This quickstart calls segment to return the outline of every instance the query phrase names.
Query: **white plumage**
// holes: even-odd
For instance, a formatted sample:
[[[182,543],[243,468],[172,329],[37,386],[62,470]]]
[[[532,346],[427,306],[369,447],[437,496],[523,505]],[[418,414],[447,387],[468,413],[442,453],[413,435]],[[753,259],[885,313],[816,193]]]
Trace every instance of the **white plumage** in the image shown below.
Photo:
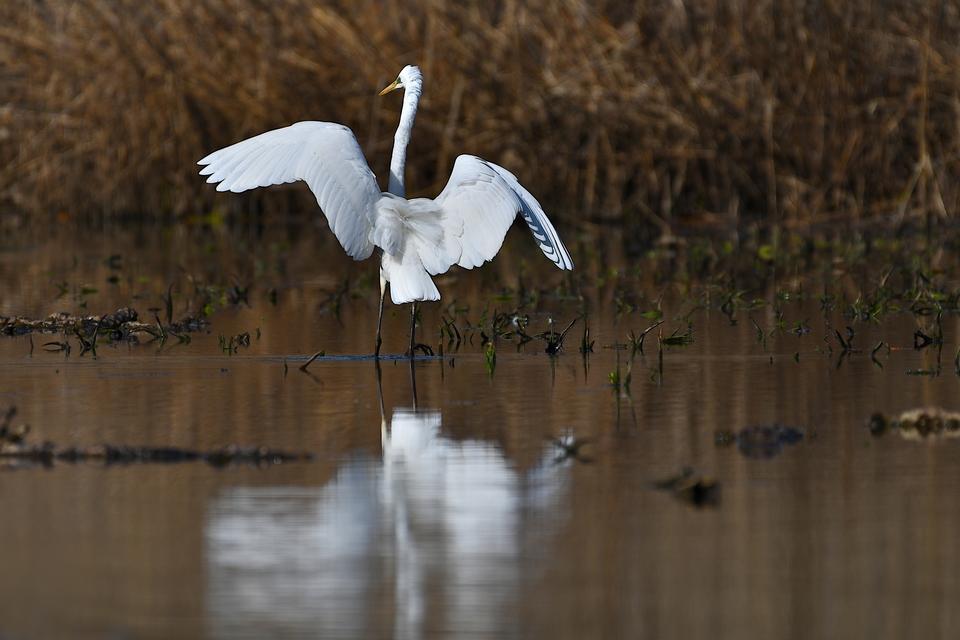
[[[458,156],[447,185],[435,199],[406,199],[403,175],[408,144],[422,88],[420,69],[408,65],[382,94],[397,88],[405,88],[404,104],[395,140],[388,191],[382,193],[352,130],[340,124],[308,121],[264,133],[215,152],[199,161],[208,183],[218,183],[217,191],[241,192],[254,188],[303,180],[312,189],[333,233],[349,255],[359,261],[371,256],[375,247],[381,248],[381,314],[385,283],[390,282],[391,300],[396,304],[441,298],[430,276],[446,272],[454,264],[470,270],[495,257],[517,213],[524,218],[541,250],[561,269],[573,269],[573,261],[539,203],[506,169],[472,155]],[[377,354],[380,343],[378,325]]]

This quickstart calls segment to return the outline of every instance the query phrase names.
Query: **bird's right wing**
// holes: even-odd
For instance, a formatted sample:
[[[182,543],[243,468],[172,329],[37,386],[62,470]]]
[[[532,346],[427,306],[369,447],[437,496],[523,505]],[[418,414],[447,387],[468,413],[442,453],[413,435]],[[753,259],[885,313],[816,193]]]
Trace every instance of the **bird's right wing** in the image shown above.
[[[198,161],[198,165],[206,165],[199,174],[208,176],[207,183],[219,183],[216,190],[238,192],[260,187],[303,180],[310,187],[333,232],[347,253],[358,261],[372,255],[375,246],[368,238],[375,215],[375,203],[381,198],[381,191],[355,136],[348,127],[333,123],[307,121],[264,133],[215,152]]]

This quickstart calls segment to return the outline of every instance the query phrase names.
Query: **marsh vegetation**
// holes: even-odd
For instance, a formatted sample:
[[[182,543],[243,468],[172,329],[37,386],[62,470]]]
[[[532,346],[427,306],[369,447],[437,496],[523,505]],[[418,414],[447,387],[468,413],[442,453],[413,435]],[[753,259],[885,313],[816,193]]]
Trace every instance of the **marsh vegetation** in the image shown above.
[[[421,65],[428,84],[414,136],[408,182],[417,193],[436,194],[458,153],[474,153],[504,165],[573,228],[599,221],[622,221],[639,237],[675,234],[685,226],[763,224],[795,228],[823,222],[868,222],[954,219],[960,192],[960,134],[956,125],[960,104],[960,10],[951,2],[724,2],[553,2],[401,3],[220,0],[200,3],[177,0],[156,4],[111,0],[54,3],[14,0],[0,6],[0,58],[6,71],[0,79],[0,199],[36,217],[58,212],[95,215],[197,215],[211,210],[279,212],[314,207],[307,191],[259,192],[242,199],[217,200],[196,176],[195,162],[211,151],[254,134],[307,118],[341,122],[354,129],[377,175],[384,176],[399,106],[375,95],[407,62]]]

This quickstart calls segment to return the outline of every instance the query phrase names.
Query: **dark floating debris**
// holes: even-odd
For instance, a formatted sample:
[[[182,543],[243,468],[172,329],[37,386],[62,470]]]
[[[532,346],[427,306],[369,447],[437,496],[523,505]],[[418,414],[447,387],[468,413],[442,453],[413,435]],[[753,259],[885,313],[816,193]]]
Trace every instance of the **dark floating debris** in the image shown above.
[[[0,469],[22,469],[36,466],[51,467],[59,463],[91,463],[103,465],[165,464],[202,461],[214,467],[245,466],[264,467],[277,464],[309,461],[313,459],[312,454],[298,454],[261,447],[243,447],[234,445],[207,451],[198,451],[173,447],[145,447],[102,445],[83,447],[61,447],[48,441],[40,443],[29,443],[24,440],[29,431],[29,425],[12,426],[12,420],[17,411],[15,406],[0,414]]]
[[[100,321],[100,325],[102,329],[116,330],[120,329],[124,324],[138,321],[139,315],[135,309],[127,307],[120,309],[116,312],[103,317]]]
[[[903,438],[913,439],[960,436],[960,413],[939,408],[921,408],[907,411],[895,416],[889,416],[879,412],[872,415],[865,425],[874,436],[880,436],[890,432],[898,432]]]
[[[58,463],[97,463],[105,466],[141,463],[165,464],[200,461],[216,467],[223,467],[244,465],[258,467],[311,460],[312,456],[305,454],[296,454],[263,448],[230,446],[210,451],[197,451],[172,447],[145,447],[100,445],[78,448],[63,448],[49,442],[38,444],[21,443],[0,443],[0,468],[23,468],[37,465],[51,467]]]
[[[234,306],[244,304],[249,305],[249,287],[238,284],[236,284],[227,290],[225,294],[227,303]]]
[[[759,459],[772,458],[778,455],[784,446],[793,444],[807,439],[806,430],[776,423],[772,425],[759,425],[745,428],[736,433],[729,431],[717,431],[715,435],[715,442],[719,445],[724,446],[736,443],[740,449],[741,453],[747,457]]]
[[[721,486],[717,478],[695,475],[691,469],[686,468],[678,475],[654,483],[654,488],[672,492],[675,498],[698,507],[718,507],[721,500]]]
[[[145,332],[156,338],[165,338],[169,333],[178,336],[198,330],[208,325],[203,319],[187,316],[176,322],[165,325],[140,323],[138,313],[134,308],[124,307],[113,313],[101,317],[96,315],[78,316],[63,312],[54,314],[44,319],[36,319],[20,316],[0,316],[0,335],[17,336],[32,333],[60,333],[79,335],[83,334],[85,340],[92,341],[94,333],[102,334],[114,339],[127,339],[140,332]]]
[[[4,411],[0,417],[0,447],[9,444],[17,444],[23,441],[29,430],[29,426],[25,424],[14,427],[12,421],[17,412],[16,406],[11,406]]]

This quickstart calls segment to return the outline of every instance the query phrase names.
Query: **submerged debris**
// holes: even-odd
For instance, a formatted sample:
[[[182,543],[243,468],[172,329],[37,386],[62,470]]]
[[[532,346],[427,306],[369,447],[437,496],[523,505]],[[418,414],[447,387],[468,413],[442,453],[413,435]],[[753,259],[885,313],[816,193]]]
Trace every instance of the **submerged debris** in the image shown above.
[[[0,334],[17,336],[35,332],[65,332],[81,324],[88,318],[92,321],[91,330],[99,319],[92,316],[82,317],[62,312],[51,315],[44,319],[36,319],[19,316],[0,316]]]
[[[676,499],[700,507],[708,506],[713,507],[719,506],[721,498],[721,490],[719,481],[715,478],[704,476],[695,475],[691,469],[685,468],[680,474],[654,483],[654,488],[667,491],[671,491]]]
[[[245,447],[233,445],[214,450],[200,451],[171,447],[138,447],[122,445],[118,446],[106,444],[86,447],[61,447],[51,442],[27,443],[24,438],[29,432],[29,425],[12,426],[12,420],[18,410],[13,406],[0,414],[0,469],[21,469],[36,466],[51,467],[58,463],[93,463],[105,466],[141,463],[157,463],[162,464],[201,461],[216,467],[243,465],[261,467],[277,464],[312,460],[312,454],[298,454],[261,447]]]
[[[915,439],[931,437],[955,437],[960,436],[960,413],[939,408],[921,408],[907,411],[895,416],[888,416],[879,412],[872,415],[865,425],[873,435],[880,436],[888,432],[895,431],[905,438]]]
[[[202,461],[216,467],[243,465],[261,467],[277,464],[312,460],[309,454],[296,454],[259,447],[230,446],[211,451],[197,451],[173,447],[145,447],[102,445],[62,448],[50,442],[35,444],[3,442],[0,446],[0,468],[22,468],[40,465],[48,468],[58,463],[96,463],[104,465],[127,465],[137,463],[158,463],[163,464],[198,461]]]
[[[140,322],[138,313],[134,308],[124,307],[114,313],[103,316],[88,315],[78,316],[64,312],[53,314],[44,319],[36,319],[20,316],[0,316],[0,335],[20,336],[30,333],[60,333],[79,335],[83,334],[85,340],[92,339],[94,332],[108,336],[113,339],[130,338],[134,333],[145,332],[157,338],[162,338],[169,334],[177,335],[199,330],[208,324],[204,320],[187,316],[176,322],[165,325],[159,324],[148,324]]]
[[[806,430],[776,423],[772,425],[759,425],[745,428],[736,433],[729,431],[717,431],[715,435],[715,443],[725,446],[736,443],[745,457],[753,458],[771,458],[777,456],[785,445],[790,445],[807,439]]]
[[[103,317],[100,321],[100,325],[102,329],[117,330],[124,324],[132,322],[136,322],[139,318],[138,312],[134,309],[128,307],[120,308],[117,312]]]

